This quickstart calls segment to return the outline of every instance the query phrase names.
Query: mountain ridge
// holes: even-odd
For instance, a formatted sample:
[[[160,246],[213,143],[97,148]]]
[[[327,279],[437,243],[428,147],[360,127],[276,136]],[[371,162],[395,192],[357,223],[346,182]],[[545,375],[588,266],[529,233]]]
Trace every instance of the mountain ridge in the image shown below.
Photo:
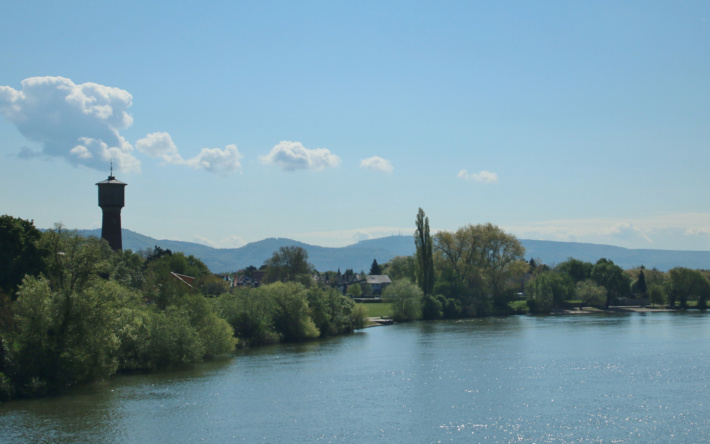
[[[268,238],[247,244],[238,248],[221,249],[191,242],[155,239],[127,229],[122,229],[124,249],[136,251],[148,249],[152,250],[157,244],[160,248],[195,256],[201,260],[215,273],[241,270],[250,265],[258,267],[271,257],[273,252],[284,246],[300,246],[308,252],[310,262],[320,271],[352,269],[357,272],[368,271],[374,258],[382,265],[395,256],[414,254],[415,249],[413,236],[390,236],[381,238],[364,240],[344,247],[322,247],[284,238]],[[634,268],[642,265],[664,271],[680,266],[695,269],[710,269],[710,251],[697,251],[634,249],[600,244],[520,239],[526,250],[525,258],[539,260],[548,265],[553,266],[572,258],[594,263],[601,258],[607,258],[625,269]],[[101,237],[101,229],[77,230],[80,235]]]

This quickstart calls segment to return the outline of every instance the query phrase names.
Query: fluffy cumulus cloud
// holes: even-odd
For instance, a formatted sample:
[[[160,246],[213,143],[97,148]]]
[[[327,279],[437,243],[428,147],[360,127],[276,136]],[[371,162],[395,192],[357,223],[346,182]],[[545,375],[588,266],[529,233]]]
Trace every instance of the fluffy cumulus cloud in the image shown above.
[[[116,170],[124,172],[140,172],[141,164],[134,154],[134,147],[122,137],[119,131],[131,126],[134,119],[126,112],[132,105],[132,96],[127,91],[94,83],[75,84],[72,80],[61,77],[32,77],[22,81],[20,91],[8,86],[0,86],[0,113],[16,126],[23,136],[39,145],[39,150],[26,147],[21,147],[18,156],[22,158],[49,157],[60,157],[75,165],[79,165],[106,171],[110,161]],[[170,135],[165,132],[154,132],[136,142],[137,151],[148,156],[160,159],[163,165],[183,165],[198,170],[223,174],[241,171],[241,156],[235,144],[224,148],[203,148],[198,155],[190,159],[183,159]]]
[[[332,167],[337,167],[340,163],[340,158],[324,148],[312,149],[307,149],[300,142],[282,141],[274,147],[268,155],[260,157],[263,164],[274,164],[286,171],[305,170],[313,170],[318,171]]]
[[[241,160],[242,156],[235,145],[231,144],[226,146],[224,150],[217,148],[203,148],[199,154],[193,158],[186,160],[185,164],[194,169],[223,174],[241,171]]]
[[[481,183],[488,184],[493,184],[498,182],[498,178],[497,173],[493,172],[485,171],[481,171],[477,173],[469,173],[467,170],[463,169],[458,173],[457,177],[466,180],[470,180]]]
[[[147,135],[145,138],[141,139],[136,142],[136,148],[141,152],[153,157],[160,158],[164,164],[179,164],[184,163],[184,161],[178,152],[178,150],[171,137],[167,132],[156,132]]]
[[[114,167],[122,171],[140,171],[140,161],[132,155],[133,147],[118,132],[130,126],[133,120],[126,110],[132,105],[132,96],[127,91],[94,83],[75,84],[69,79],[61,77],[32,77],[22,81],[20,91],[8,86],[0,86],[0,113],[13,123],[24,137],[40,145],[40,152],[24,147],[20,153],[21,157],[51,156],[63,158],[74,165],[81,165],[106,171],[109,162],[113,161]]]
[[[360,165],[362,168],[369,169],[382,172],[389,173],[393,171],[393,167],[390,161],[377,156],[372,157],[368,158],[361,161]]]
[[[222,174],[236,172],[241,172],[241,162],[242,156],[235,144],[227,145],[225,149],[213,148],[203,148],[197,156],[189,159],[184,159],[179,153],[177,147],[168,133],[164,132],[156,132],[150,134],[136,142],[136,148],[141,152],[152,157],[161,159],[163,164],[184,165],[197,170],[203,170],[209,172],[214,172]]]

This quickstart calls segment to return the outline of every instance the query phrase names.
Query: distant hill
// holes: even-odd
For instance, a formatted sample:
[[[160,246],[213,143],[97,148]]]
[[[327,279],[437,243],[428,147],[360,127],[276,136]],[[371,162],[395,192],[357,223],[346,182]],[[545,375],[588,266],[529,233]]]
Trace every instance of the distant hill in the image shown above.
[[[199,258],[214,272],[236,271],[251,265],[258,267],[271,257],[273,252],[284,246],[300,246],[308,252],[310,262],[320,271],[352,269],[356,271],[368,271],[374,258],[382,265],[394,256],[414,254],[415,249],[413,236],[392,236],[362,241],[345,247],[333,248],[315,246],[284,238],[270,238],[248,244],[242,247],[233,249],[218,249],[195,243],[169,240],[157,240],[123,228],[123,248],[135,251],[147,249],[151,250],[156,246]],[[631,249],[606,245],[566,242],[530,240],[520,239],[526,250],[525,258],[541,259],[543,263],[553,266],[565,261],[570,257],[593,263],[602,258],[607,258],[625,269],[634,268],[643,265],[647,268],[656,268],[663,271],[679,266],[695,269],[710,269],[710,251],[691,251]],[[93,230],[78,230],[80,234],[87,236],[100,236],[100,229]]]

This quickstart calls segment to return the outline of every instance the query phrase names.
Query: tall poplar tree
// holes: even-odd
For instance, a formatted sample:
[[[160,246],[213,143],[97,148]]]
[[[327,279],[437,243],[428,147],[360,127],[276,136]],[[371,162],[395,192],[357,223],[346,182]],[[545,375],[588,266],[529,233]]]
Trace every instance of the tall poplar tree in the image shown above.
[[[433,293],[434,281],[433,246],[432,239],[430,235],[429,220],[425,215],[423,210],[419,208],[416,220],[415,242],[416,250],[416,274],[417,282],[425,295],[429,295]]]

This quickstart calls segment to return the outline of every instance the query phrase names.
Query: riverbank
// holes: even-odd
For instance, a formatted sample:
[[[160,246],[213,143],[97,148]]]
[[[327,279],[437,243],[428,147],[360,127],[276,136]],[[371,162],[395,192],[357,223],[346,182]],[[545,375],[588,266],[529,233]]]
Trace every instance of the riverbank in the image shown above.
[[[571,315],[580,314],[609,313],[631,313],[635,312],[637,313],[660,312],[674,312],[678,310],[676,309],[665,307],[632,306],[613,306],[606,309],[602,309],[594,307],[583,307],[572,309],[557,309],[552,311],[552,314],[567,314]]]

